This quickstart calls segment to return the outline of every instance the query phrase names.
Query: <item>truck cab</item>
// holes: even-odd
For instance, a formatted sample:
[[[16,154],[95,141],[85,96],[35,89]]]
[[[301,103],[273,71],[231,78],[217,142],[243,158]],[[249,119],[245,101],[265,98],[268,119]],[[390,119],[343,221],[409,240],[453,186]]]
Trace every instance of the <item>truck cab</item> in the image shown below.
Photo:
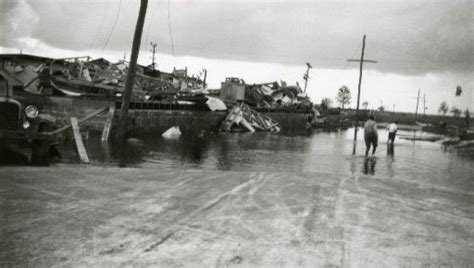
[[[13,94],[16,89],[8,81],[1,73],[0,75],[0,152],[0,158],[5,158],[9,155],[4,151],[11,151],[26,146],[31,147],[31,155],[29,158],[30,164],[41,165],[46,165],[49,163],[48,158],[48,153],[53,145],[57,144],[55,135],[48,133],[55,129],[55,123],[51,116],[42,113],[42,107],[41,103],[35,103],[34,98],[29,98],[28,95],[14,96]],[[7,160],[9,159],[0,159],[0,161]]]

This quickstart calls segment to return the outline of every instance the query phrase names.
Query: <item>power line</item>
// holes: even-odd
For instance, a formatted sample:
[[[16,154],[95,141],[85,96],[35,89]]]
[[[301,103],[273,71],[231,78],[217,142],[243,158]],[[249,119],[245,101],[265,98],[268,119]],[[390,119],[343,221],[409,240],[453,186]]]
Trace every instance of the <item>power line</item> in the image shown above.
[[[170,4],[170,0],[168,0],[168,20],[169,24],[168,22],[170,36],[171,42],[172,52],[173,56],[175,56],[174,43],[172,31],[171,22],[171,15]]]
[[[118,9],[113,26],[108,36],[106,43],[105,42],[103,49],[102,47],[101,54],[102,54],[106,47],[107,47],[113,33],[115,29],[116,25],[117,24],[121,9],[122,1],[123,0],[120,0],[119,3]]]
[[[99,25],[99,27],[98,27],[91,44],[91,45],[89,46],[93,48],[96,44],[96,42],[98,38],[98,36],[102,28],[105,21],[105,9],[102,9],[102,16],[101,21]]]
[[[357,48],[355,49],[353,54],[351,58],[354,58],[359,50],[362,48],[362,43],[359,47],[355,47]],[[349,63],[346,59],[346,62],[344,66],[343,70],[346,70],[348,68],[349,64]]]
[[[150,23],[148,25],[146,32],[146,37],[145,44],[148,44],[149,38],[149,32],[151,27],[153,23],[155,13],[158,8],[158,6],[154,8],[153,7],[152,12],[150,18]]]

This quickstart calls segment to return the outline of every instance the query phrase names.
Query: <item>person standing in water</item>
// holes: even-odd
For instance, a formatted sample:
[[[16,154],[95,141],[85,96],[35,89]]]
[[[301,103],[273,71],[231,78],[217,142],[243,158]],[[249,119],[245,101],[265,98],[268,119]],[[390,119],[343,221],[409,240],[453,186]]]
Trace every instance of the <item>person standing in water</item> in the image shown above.
[[[365,155],[368,156],[369,151],[371,146],[372,146],[372,155],[374,155],[378,144],[378,137],[377,126],[375,121],[375,117],[373,115],[369,115],[368,120],[365,122],[364,127],[364,137],[366,145],[366,151]]]
[[[388,133],[389,131],[387,143],[389,143],[389,141],[391,145],[393,145],[395,138],[397,130],[396,120],[394,122],[388,125],[387,127]]]

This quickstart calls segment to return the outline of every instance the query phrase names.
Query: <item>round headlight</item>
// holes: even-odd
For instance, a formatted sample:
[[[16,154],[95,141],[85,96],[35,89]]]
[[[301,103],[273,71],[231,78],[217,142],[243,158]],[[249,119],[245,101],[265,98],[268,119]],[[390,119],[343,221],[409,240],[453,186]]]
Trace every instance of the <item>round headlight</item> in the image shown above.
[[[27,117],[33,119],[37,117],[39,113],[37,107],[33,105],[30,105],[25,108],[25,113]]]

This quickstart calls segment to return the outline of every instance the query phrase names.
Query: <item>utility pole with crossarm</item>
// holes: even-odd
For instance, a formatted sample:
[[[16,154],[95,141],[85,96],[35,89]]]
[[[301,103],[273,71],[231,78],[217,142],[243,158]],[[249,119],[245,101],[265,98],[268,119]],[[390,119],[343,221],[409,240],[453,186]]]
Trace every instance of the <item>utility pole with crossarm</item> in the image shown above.
[[[152,55],[151,60],[152,58],[152,63],[151,65],[153,70],[155,70],[156,60],[156,55],[155,57],[156,51],[156,49],[157,43],[155,43],[151,42],[152,50],[151,48]]]
[[[312,67],[310,63],[306,63],[307,67],[306,73],[305,73],[303,78],[305,81],[304,92],[306,92],[308,80],[309,78],[309,71]]]
[[[357,98],[356,115],[356,119],[357,121],[355,125],[354,138],[354,143],[357,139],[358,122],[359,108],[360,98],[361,88],[362,76],[363,64],[364,62],[371,63],[377,63],[377,61],[373,60],[368,60],[364,59],[365,47],[366,36],[364,33],[362,47],[361,56],[360,60],[358,59],[347,59],[348,62],[358,62],[360,63],[359,74],[358,93]],[[353,154],[355,154],[355,142],[354,145]]]

